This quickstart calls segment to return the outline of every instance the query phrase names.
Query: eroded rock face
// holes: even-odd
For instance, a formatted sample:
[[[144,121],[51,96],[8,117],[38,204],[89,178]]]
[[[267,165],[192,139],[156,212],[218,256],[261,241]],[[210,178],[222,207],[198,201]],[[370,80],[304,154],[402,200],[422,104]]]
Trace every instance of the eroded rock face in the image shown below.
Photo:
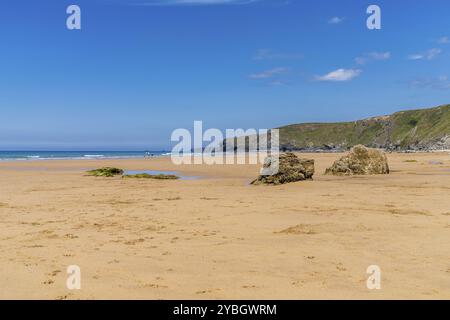
[[[326,170],[325,174],[334,175],[361,175],[384,174],[389,174],[389,167],[385,153],[376,149],[368,148],[362,145],[357,145],[351,149],[351,151],[340,159],[334,162],[332,166]]]
[[[314,172],[314,160],[310,159],[302,159],[291,153],[279,154],[279,157],[270,156],[265,159],[263,167],[262,173],[252,184],[258,185],[259,184],[268,184],[277,185],[312,179]],[[274,173],[273,168],[278,168],[278,170]]]

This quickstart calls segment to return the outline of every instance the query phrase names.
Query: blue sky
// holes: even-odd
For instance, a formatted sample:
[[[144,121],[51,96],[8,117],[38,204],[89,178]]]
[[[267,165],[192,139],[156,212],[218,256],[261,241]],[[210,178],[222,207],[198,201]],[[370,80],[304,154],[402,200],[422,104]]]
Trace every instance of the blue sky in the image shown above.
[[[388,1],[322,0],[311,1],[279,0],[180,0],[154,1],[98,0],[44,1],[3,0],[0,5],[0,37],[2,44],[0,54],[0,149],[52,149],[59,150],[82,149],[169,149],[170,135],[175,128],[192,128],[193,120],[202,120],[206,128],[269,128],[298,122],[351,120],[413,108],[436,106],[450,102],[450,2],[446,0],[415,1],[405,0]],[[80,5],[82,12],[82,30],[67,30],[66,25],[66,7],[71,4]],[[366,29],[366,8],[371,4],[380,5],[382,12],[382,30]]]

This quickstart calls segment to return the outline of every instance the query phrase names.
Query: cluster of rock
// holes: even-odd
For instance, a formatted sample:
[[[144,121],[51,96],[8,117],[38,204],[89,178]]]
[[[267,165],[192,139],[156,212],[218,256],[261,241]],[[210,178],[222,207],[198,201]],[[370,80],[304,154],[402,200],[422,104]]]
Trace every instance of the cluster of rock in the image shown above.
[[[450,135],[444,135],[444,136],[437,138],[427,140],[423,141],[416,141],[410,142],[406,144],[402,144],[402,141],[398,141],[395,143],[390,143],[381,147],[389,151],[394,152],[429,152],[445,150],[450,150]]]
[[[261,184],[277,185],[312,179],[315,171],[313,159],[303,159],[298,157],[293,153],[283,153],[277,157],[273,156],[269,156],[265,160],[261,174],[252,184],[256,185]],[[357,145],[351,149],[349,153],[338,160],[334,162],[332,166],[326,170],[325,174],[332,175],[362,175],[385,174],[389,174],[389,167],[385,153],[379,150],[367,148],[362,145]]]
[[[278,156],[270,156],[265,159],[261,175],[251,184],[269,184],[276,185],[312,179],[314,172],[314,160],[310,159],[302,159],[291,153],[285,153]]]

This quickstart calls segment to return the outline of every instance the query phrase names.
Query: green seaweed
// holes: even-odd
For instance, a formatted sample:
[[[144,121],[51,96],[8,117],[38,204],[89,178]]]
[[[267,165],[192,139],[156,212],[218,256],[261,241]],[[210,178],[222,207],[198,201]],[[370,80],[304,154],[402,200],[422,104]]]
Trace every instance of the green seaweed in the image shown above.
[[[154,175],[146,173],[140,173],[142,174],[124,175],[123,178],[148,179],[152,179],[165,180],[174,180],[179,179],[179,177],[175,175],[167,174],[158,174]]]
[[[101,168],[88,171],[86,172],[90,175],[100,177],[111,177],[119,175],[121,175],[125,172],[122,169],[110,167],[105,167]]]

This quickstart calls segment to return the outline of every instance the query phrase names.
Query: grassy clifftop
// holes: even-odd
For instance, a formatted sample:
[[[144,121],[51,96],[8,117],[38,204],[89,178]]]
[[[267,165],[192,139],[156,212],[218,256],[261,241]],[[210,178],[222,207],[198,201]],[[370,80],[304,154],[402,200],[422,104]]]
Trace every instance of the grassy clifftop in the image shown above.
[[[398,112],[388,116],[375,117],[352,122],[330,123],[308,123],[285,126],[280,128],[280,143],[283,149],[299,150],[338,149],[347,149],[359,143],[371,147],[378,147],[395,150],[425,150],[450,149],[450,105],[444,105],[435,108],[404,111]]]

